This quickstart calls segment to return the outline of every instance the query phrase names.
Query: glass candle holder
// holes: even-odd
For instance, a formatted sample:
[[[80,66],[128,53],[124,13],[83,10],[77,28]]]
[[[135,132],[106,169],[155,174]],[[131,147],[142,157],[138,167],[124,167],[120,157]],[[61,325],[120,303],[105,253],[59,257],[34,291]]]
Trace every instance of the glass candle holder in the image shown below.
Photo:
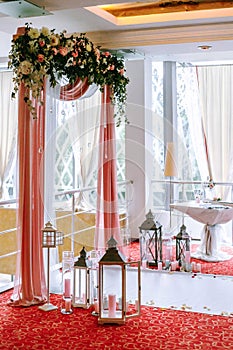
[[[73,273],[74,259],[74,255],[73,251],[65,251],[63,252],[62,261],[62,272],[63,292],[61,313],[66,314],[71,314],[72,312],[72,301],[73,281]]]

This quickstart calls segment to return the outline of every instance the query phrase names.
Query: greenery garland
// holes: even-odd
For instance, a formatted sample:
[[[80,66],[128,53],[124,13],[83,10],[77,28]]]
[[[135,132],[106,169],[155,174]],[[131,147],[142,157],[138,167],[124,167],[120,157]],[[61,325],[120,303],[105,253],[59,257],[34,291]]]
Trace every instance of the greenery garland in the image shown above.
[[[127,95],[126,89],[129,79],[125,76],[124,59],[105,51],[101,51],[100,47],[96,47],[85,35],[76,33],[68,36],[65,30],[59,34],[43,26],[40,30],[32,27],[27,23],[25,26],[23,35],[16,35],[12,42],[11,50],[9,54],[9,68],[13,69],[14,75],[13,79],[14,85],[13,98],[17,92],[22,81],[28,89],[29,93],[24,99],[33,117],[36,118],[36,111],[33,105],[33,99],[37,99],[38,102],[42,104],[42,94],[44,83],[44,77],[48,78],[52,87],[56,86],[62,77],[66,77],[70,84],[74,83],[77,78],[88,79],[89,84],[94,83],[99,86],[101,91],[105,85],[111,86],[112,90],[111,102],[116,106],[117,125],[121,124],[122,116],[126,122],[128,122],[125,113],[125,106]]]

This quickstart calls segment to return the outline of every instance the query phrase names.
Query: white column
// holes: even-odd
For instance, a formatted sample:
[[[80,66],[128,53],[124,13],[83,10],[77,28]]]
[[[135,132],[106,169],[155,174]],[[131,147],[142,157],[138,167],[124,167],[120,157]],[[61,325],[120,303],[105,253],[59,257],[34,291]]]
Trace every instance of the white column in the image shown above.
[[[151,187],[152,160],[151,151],[152,153],[151,142],[148,143],[148,133],[145,132],[148,122],[150,125],[151,110],[147,106],[146,90],[151,91],[151,74],[147,74],[147,67],[150,67],[149,61],[141,59],[143,60],[134,60],[126,62],[126,71],[130,81],[128,88],[127,111],[127,116],[130,124],[126,126],[125,156],[126,164],[126,179],[132,180],[134,190],[133,195],[133,199],[129,206],[129,226],[132,238],[138,238],[139,234],[139,227],[145,219],[145,215],[148,210],[148,201],[150,201],[149,191]]]

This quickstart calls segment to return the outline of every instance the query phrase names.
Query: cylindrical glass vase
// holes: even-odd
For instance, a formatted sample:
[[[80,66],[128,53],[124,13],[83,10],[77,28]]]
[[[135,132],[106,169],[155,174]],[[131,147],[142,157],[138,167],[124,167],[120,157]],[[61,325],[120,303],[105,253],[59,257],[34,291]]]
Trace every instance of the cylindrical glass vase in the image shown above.
[[[62,273],[63,291],[62,304],[61,313],[66,314],[70,314],[73,312],[72,309],[72,304],[73,284],[73,275],[74,259],[74,255],[73,251],[64,251],[62,257]]]

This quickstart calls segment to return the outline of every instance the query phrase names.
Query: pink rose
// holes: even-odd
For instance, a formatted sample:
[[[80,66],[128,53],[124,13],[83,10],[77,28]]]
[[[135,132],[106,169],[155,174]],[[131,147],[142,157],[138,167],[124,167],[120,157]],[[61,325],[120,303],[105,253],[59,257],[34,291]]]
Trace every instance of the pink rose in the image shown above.
[[[111,71],[115,69],[115,67],[116,66],[112,65],[109,67],[109,71],[110,69]]]
[[[39,62],[43,62],[44,60],[44,55],[42,54],[38,54],[37,58]]]
[[[105,57],[107,57],[111,56],[110,52],[106,52],[104,53]]]
[[[61,47],[59,48],[59,52],[62,56],[66,56],[68,52],[68,49],[65,47]]]
[[[78,51],[73,51],[72,54],[72,56],[76,58],[77,56],[78,58]]]
[[[52,48],[53,54],[56,55],[57,55],[58,51],[56,48]]]
[[[39,43],[40,47],[44,47],[45,43],[45,41],[44,40],[40,40]]]
[[[123,68],[121,69],[120,69],[119,73],[121,74],[119,75],[124,75],[124,68]]]

